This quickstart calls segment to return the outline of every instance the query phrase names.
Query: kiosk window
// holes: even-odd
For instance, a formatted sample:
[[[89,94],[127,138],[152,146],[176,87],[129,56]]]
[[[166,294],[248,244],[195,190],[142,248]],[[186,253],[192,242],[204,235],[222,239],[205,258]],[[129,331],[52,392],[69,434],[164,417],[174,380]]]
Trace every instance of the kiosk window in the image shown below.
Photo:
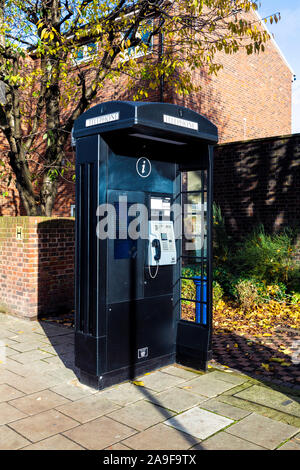
[[[181,190],[182,208],[182,218],[183,228],[181,270],[181,319],[198,323],[204,325],[208,325],[207,312],[208,312],[207,305],[207,170],[201,170],[199,171],[187,171],[182,174],[182,186]]]

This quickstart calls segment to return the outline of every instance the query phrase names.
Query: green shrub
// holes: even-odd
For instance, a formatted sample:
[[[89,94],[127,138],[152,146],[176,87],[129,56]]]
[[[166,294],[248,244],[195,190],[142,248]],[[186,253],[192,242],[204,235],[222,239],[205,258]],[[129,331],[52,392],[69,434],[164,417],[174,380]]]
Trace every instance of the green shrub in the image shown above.
[[[234,269],[240,273],[247,273],[247,275],[260,281],[264,281],[267,285],[284,283],[285,285],[290,286],[300,277],[300,269],[293,257],[294,253],[293,242],[294,235],[292,231],[287,229],[277,234],[266,234],[262,225],[240,243],[236,251],[232,255],[230,261],[231,265],[231,269]]]
[[[291,300],[290,298],[291,303],[295,304],[296,303],[300,303],[300,293],[298,292],[292,292],[291,295]]]
[[[222,288],[218,282],[217,281],[213,281],[213,305],[216,306],[217,304],[222,298],[224,294],[224,292]]]
[[[232,273],[227,266],[222,265],[220,266],[216,266],[213,271],[213,280],[217,282],[222,288],[224,292],[224,296],[225,295],[229,297],[235,297],[236,295],[235,289],[235,285],[239,282],[240,278],[239,276],[232,274]]]
[[[246,309],[244,310],[249,310],[252,306],[258,302],[260,297],[259,294],[257,285],[250,280],[242,280],[235,286],[237,298],[242,308]]]
[[[230,250],[231,242],[231,237],[227,233],[224,219],[221,212],[221,208],[215,203],[213,203],[213,254],[215,262],[219,264],[225,264],[227,263]]]
[[[181,282],[181,295],[183,298],[190,299],[195,299],[196,293],[196,287],[193,281],[193,280],[186,279],[182,279]]]
[[[187,277],[201,276],[201,265],[199,264],[189,264],[191,265],[187,265],[182,268],[182,276]],[[205,273],[204,274],[205,276]]]
[[[193,279],[181,279],[181,297],[188,299],[196,299],[196,286]],[[213,283],[213,303],[216,305],[218,301],[222,299],[224,292],[221,286],[218,282],[214,280]],[[191,277],[195,275],[199,275],[198,270],[196,274],[194,269],[190,267],[185,267],[182,271],[182,275],[187,277]]]

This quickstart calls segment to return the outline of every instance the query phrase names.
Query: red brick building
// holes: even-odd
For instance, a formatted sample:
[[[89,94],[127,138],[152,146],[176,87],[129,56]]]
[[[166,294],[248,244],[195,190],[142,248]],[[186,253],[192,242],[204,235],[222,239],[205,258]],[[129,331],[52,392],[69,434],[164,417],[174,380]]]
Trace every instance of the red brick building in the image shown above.
[[[235,54],[229,55],[219,52],[219,61],[223,66],[217,76],[207,76],[204,70],[199,70],[194,73],[194,81],[202,87],[200,91],[183,98],[175,94],[173,89],[168,88],[157,90],[148,99],[152,101],[161,101],[183,105],[191,108],[204,115],[217,125],[219,130],[219,142],[222,143],[281,135],[287,135],[291,133],[291,92],[293,77],[293,73],[275,42],[272,38],[266,45],[264,53],[248,55],[242,50]],[[74,200],[74,183],[61,178],[53,215],[70,216]],[[12,183],[8,189],[3,185],[0,194],[8,190],[8,196],[0,196],[0,215],[25,215],[16,189]],[[132,97],[126,86],[126,81],[123,77],[117,85],[111,83],[99,93],[94,103],[111,100],[130,100]],[[74,160],[74,153],[71,147],[68,156]],[[5,157],[5,148],[1,154]],[[256,22],[259,17],[255,16]]]

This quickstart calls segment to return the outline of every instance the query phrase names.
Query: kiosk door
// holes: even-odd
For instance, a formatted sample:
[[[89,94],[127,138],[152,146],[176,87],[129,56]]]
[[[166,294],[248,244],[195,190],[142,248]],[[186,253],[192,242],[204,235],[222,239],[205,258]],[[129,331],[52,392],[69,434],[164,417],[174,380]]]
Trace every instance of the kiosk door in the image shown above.
[[[170,363],[175,360],[175,321],[173,313],[173,267],[174,261],[168,262],[168,253],[174,253],[173,240],[171,236],[172,221],[157,221],[152,231],[153,239],[149,240],[149,228],[153,222],[149,222],[152,195],[139,191],[108,190],[108,202],[115,217],[114,239],[108,239],[107,262],[107,307],[108,369],[116,372],[123,368],[129,369],[129,377],[134,378],[137,372],[136,366],[146,361],[159,361],[166,362],[166,357],[170,356]],[[154,253],[152,266],[148,265],[152,258],[152,249]],[[152,246],[152,240],[157,241]]]

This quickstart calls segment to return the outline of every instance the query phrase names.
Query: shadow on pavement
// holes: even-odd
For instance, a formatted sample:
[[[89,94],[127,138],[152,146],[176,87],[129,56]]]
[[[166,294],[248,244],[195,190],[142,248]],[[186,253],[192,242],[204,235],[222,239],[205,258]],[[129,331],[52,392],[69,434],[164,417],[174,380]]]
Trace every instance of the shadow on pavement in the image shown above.
[[[80,371],[76,367],[74,361],[74,329],[63,325],[59,323],[49,317],[46,321],[39,321],[44,331],[62,364],[68,369],[72,370],[80,382]],[[153,405],[157,405],[157,409],[161,414],[164,419],[164,421],[172,418],[174,426],[176,423],[176,415],[173,415],[168,409],[164,407],[157,397],[147,388],[140,386],[139,389],[146,400],[151,402]],[[184,438],[190,447],[197,445],[197,449],[201,451],[201,445],[198,439],[189,434],[187,429],[185,433],[181,423],[179,432],[175,427],[169,428],[181,433]]]
[[[277,390],[283,387],[288,388],[294,400],[300,403],[300,386],[299,379],[300,375],[299,358],[299,336],[297,331],[289,336],[285,334],[283,336],[279,334],[273,338],[251,338],[224,331],[213,335],[213,356],[212,365],[228,367],[268,385],[272,389]],[[74,328],[49,320],[40,322],[58,357],[64,366],[74,372],[80,382],[80,374],[74,363]],[[197,445],[197,449],[201,450],[201,444],[198,439],[189,434],[179,422],[176,423],[176,415],[171,414],[163,405],[152,391],[148,388],[140,386],[139,391],[144,395],[144,399],[156,405],[164,420],[172,419],[174,425],[178,424],[180,431],[174,427],[170,428],[181,433],[190,448]],[[291,351],[291,355],[282,351]],[[285,349],[280,349],[280,345]]]

